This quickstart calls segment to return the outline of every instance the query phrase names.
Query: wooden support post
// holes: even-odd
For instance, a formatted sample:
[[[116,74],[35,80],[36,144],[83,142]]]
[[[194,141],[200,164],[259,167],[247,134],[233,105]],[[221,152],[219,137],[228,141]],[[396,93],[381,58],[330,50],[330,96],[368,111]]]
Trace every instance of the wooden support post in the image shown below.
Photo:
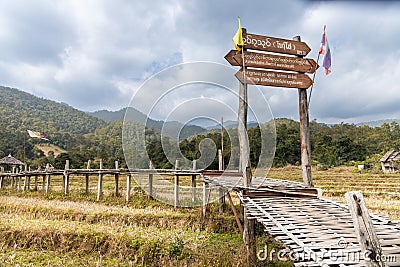
[[[301,157],[302,175],[303,181],[306,186],[313,187],[311,168],[311,148],[310,137],[309,114],[308,105],[307,90],[305,89],[298,89],[299,101],[299,111],[300,131],[301,153]],[[294,36],[293,40],[300,42],[301,40],[300,36]]]
[[[27,176],[23,176],[26,178],[24,178],[23,191],[25,192],[27,189],[27,178],[28,180]]]
[[[219,189],[218,187],[219,197],[219,213],[223,213],[225,208],[225,189],[221,187]]]
[[[367,257],[366,262],[366,267],[376,267],[387,266],[385,262],[382,261],[382,251],[379,240],[376,233],[371,219],[362,194],[359,190],[355,192],[349,192],[345,195],[353,221],[355,231],[362,250],[362,254]]]
[[[98,180],[97,201],[99,201],[102,196],[102,189],[103,175],[100,171],[99,173]]]
[[[126,178],[126,202],[129,202],[130,196],[131,180],[131,174],[128,174]]]
[[[249,266],[255,266],[257,261],[256,254],[256,249],[255,228],[255,219],[249,219],[249,214],[247,209],[245,206],[244,211],[244,217],[243,221],[244,221],[243,237],[246,247],[248,255],[247,259],[248,265]],[[246,170],[245,181],[246,187],[250,185],[251,181],[251,168],[247,166]],[[243,192],[243,195],[245,195],[245,192]]]
[[[148,177],[149,189],[149,198],[152,199],[153,197],[153,174],[151,173],[150,172]]]
[[[205,182],[203,184],[203,209],[202,211],[203,217],[207,218],[208,217],[209,205],[208,206],[209,200],[209,184]]]
[[[12,190],[15,186],[15,181],[14,176],[11,176],[10,174],[11,186]]]
[[[192,201],[195,205],[196,199],[197,201],[196,196],[197,191],[196,188],[196,175],[192,174],[194,175],[191,175],[192,185]]]
[[[179,205],[179,177],[176,173],[174,176],[174,206],[176,209]]]
[[[221,118],[221,162],[222,166],[221,170],[224,170],[224,155],[223,157],[224,153],[224,121],[222,116]]]
[[[197,169],[197,160],[193,160],[192,163],[192,169],[195,170]]]
[[[34,191],[37,191],[38,189],[38,177],[39,176],[35,175],[34,187]]]
[[[89,194],[89,174],[85,174],[85,194]]]
[[[238,133],[240,152],[240,159],[239,172],[241,172],[243,176],[243,182],[245,188],[250,187],[252,179],[250,159],[250,149],[248,140],[247,129],[248,96],[247,93],[247,78],[243,77],[244,83],[239,82],[239,98],[238,121]],[[243,239],[246,247],[247,253],[247,260],[248,266],[256,266],[256,246],[254,229],[255,227],[255,219],[248,219],[248,213],[245,207],[243,211],[244,216]],[[245,77],[246,75],[246,68],[244,65],[244,55],[246,51],[243,47],[242,53],[243,65],[243,73]],[[247,32],[244,28],[242,32]]]
[[[178,159],[176,159],[175,164],[175,170],[178,170],[179,168],[179,163],[180,163]]]
[[[27,191],[31,190],[30,189],[31,180],[31,176],[29,176],[31,175],[27,176]]]
[[[4,176],[0,176],[0,189],[4,188],[3,187],[3,184]]]
[[[240,232],[243,236],[243,227],[241,223],[237,212],[236,209],[232,200],[229,192],[227,192],[228,201],[229,201],[232,211],[234,214],[235,219],[239,229]]]
[[[219,193],[219,211],[220,213],[224,212],[225,200],[225,192],[223,188],[220,188],[218,189]],[[219,167],[219,171],[223,171],[223,162],[222,151],[220,148],[218,151]]]
[[[250,166],[250,149],[248,140],[247,129],[247,122],[248,104],[247,83],[239,82],[239,97],[238,120],[238,133],[240,152],[240,160],[239,171],[243,173],[243,177],[245,177],[246,167]],[[246,67],[244,67],[244,76],[246,72]],[[243,81],[247,81],[246,77],[244,77]],[[243,49],[242,53],[245,54],[245,49]],[[243,62],[244,60],[244,54],[243,56]],[[245,32],[245,29],[242,30]]]
[[[103,169],[103,163],[101,158],[100,161],[100,169],[98,179],[97,201],[99,201],[102,195],[102,189],[103,175],[101,171],[102,167]]]
[[[46,180],[45,193],[48,194],[50,189],[50,185],[51,177],[49,173],[47,173],[46,176]]]
[[[222,151],[220,148],[218,151],[218,157],[219,167],[219,171],[223,171],[223,164]]]
[[[85,174],[85,194],[89,194],[89,174]],[[87,168],[89,171],[90,167],[90,162],[91,164],[90,158],[87,163]]]
[[[18,178],[17,185],[17,190],[18,192],[22,190],[21,189],[22,176],[18,175],[17,180]]]
[[[114,196],[119,196],[119,173],[115,173],[115,185]],[[119,169],[118,162],[119,161],[115,161],[115,169],[117,170]]]
[[[46,177],[46,175],[42,175],[42,193],[46,192],[45,191]]]
[[[69,166],[69,160],[66,160],[64,172],[64,183],[65,181],[64,188],[64,196],[67,196],[69,192],[69,172],[68,174]]]

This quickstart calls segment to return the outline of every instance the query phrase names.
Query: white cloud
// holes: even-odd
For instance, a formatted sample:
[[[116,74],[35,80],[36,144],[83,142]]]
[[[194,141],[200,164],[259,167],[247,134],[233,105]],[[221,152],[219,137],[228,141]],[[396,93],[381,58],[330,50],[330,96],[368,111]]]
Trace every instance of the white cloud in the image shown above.
[[[83,110],[110,109],[122,108],[137,90],[144,80],[168,66],[187,61],[209,61],[227,64],[222,57],[232,48],[231,39],[237,27],[236,16],[241,15],[242,24],[249,32],[291,39],[295,35],[299,35],[313,49],[308,57],[317,57],[323,24],[327,25],[328,38],[332,51],[333,73],[326,77],[321,68],[318,72],[311,105],[311,117],[324,121],[352,121],[400,115],[396,104],[400,101],[397,78],[400,73],[398,37],[400,4],[395,2],[299,1],[213,1],[123,1],[79,0],[61,1],[39,0],[32,2],[16,1],[0,1],[0,83],[27,91],[37,95],[64,102]],[[264,88],[273,113],[277,117],[298,118],[297,89]],[[220,100],[225,97],[214,96]]]

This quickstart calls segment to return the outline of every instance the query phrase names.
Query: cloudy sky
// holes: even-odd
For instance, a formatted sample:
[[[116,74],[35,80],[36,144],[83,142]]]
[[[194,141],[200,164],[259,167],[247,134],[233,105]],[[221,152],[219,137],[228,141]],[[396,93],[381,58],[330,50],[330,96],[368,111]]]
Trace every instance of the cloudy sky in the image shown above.
[[[145,80],[168,67],[181,63],[197,61],[204,61],[228,64],[223,57],[233,47],[231,40],[237,28],[237,16],[241,16],[242,26],[252,33],[290,39],[297,34],[313,49],[308,56],[316,59],[320,43],[323,25],[327,24],[327,34],[332,53],[332,73],[326,77],[321,68],[317,73],[310,108],[310,118],[325,122],[353,122],[400,117],[400,93],[398,80],[400,76],[400,1],[299,1],[293,0],[271,1],[227,1],[182,1],[76,0],[55,1],[49,0],[0,0],[0,85],[18,88],[38,96],[65,103],[85,111],[93,111],[101,109],[117,110],[128,105],[132,97]],[[264,93],[274,116],[298,119],[297,90],[267,87]]]

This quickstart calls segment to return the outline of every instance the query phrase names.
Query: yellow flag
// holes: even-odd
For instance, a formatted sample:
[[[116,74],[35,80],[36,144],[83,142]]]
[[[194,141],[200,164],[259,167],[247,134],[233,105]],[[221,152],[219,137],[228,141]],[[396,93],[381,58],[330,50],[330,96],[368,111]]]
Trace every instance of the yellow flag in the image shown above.
[[[239,26],[237,31],[232,40],[236,49],[236,50],[241,51],[242,48],[244,44],[243,43],[242,33],[242,29],[240,21],[240,19],[238,16],[238,24]]]

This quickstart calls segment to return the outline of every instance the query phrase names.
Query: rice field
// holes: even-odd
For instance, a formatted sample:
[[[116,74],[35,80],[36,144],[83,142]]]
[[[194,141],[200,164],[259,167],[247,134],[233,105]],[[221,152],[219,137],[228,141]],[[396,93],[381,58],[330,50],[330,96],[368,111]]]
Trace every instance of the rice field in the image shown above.
[[[224,213],[218,213],[218,203],[211,204],[209,218],[203,218],[201,207],[189,208],[174,208],[164,203],[149,198],[143,190],[133,183],[130,203],[125,202],[126,179],[120,176],[118,197],[114,195],[114,176],[104,176],[103,197],[97,202],[97,177],[91,176],[89,182],[89,194],[85,193],[85,177],[70,176],[69,196],[64,196],[62,192],[62,178],[52,177],[50,193],[41,192],[42,180],[38,179],[37,192],[32,182],[29,192],[18,192],[5,183],[6,187],[0,190],[0,266],[244,266],[246,257],[243,242],[232,213],[228,206]],[[355,173],[352,167],[338,167],[323,171],[313,170],[313,179],[315,186],[323,189],[323,197],[345,203],[344,194],[349,191],[362,190],[370,211],[396,220],[400,220],[400,174]],[[301,169],[295,165],[282,168],[273,168],[267,176],[271,178],[301,181]],[[271,248],[280,246],[264,233],[262,228],[259,224],[256,229],[258,248],[262,249],[266,243]],[[290,262],[267,261],[259,262],[259,266],[293,266]],[[181,185],[190,186],[190,179],[181,178]],[[237,210],[239,210],[238,199],[234,198]],[[203,191],[199,182],[199,192]],[[165,179],[172,181],[171,177]]]
[[[337,201],[346,204],[344,196],[346,192],[353,191],[362,191],[365,200],[370,212],[378,214],[389,218],[394,221],[400,220],[400,174],[396,173],[392,174],[376,173],[368,172],[364,171],[360,173],[355,171],[353,167],[345,166],[341,166],[322,171],[313,169],[313,178],[314,186],[323,189],[323,197]],[[302,182],[301,168],[297,166],[289,166],[281,168],[272,168],[268,175],[269,178],[283,179]]]

